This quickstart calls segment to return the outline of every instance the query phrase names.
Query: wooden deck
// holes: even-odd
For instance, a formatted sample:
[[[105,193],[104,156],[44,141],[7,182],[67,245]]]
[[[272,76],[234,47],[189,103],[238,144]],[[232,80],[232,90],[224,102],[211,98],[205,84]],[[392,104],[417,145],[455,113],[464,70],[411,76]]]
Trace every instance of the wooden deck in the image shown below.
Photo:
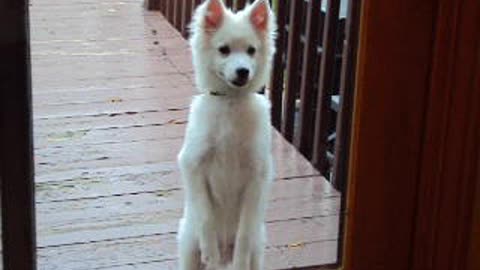
[[[88,270],[99,269],[122,270],[176,269],[176,251],[175,234],[183,203],[181,185],[175,159],[182,141],[189,101],[194,92],[189,52],[186,41],[157,13],[144,11],[140,0],[32,0],[31,5],[31,25],[34,109],[38,251],[39,270]],[[334,263],[336,259],[340,196],[295,149],[275,133],[275,151],[277,174],[268,209],[267,219],[268,225],[267,269],[280,269]]]

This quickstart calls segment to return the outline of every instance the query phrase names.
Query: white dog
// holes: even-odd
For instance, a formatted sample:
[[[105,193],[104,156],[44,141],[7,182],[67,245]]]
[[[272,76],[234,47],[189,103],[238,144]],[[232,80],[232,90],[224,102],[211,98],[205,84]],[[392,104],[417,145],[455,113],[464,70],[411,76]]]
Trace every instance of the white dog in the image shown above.
[[[179,269],[184,270],[212,269],[257,270],[263,269],[263,251],[265,243],[264,213],[270,184],[273,178],[273,165],[271,151],[270,105],[265,97],[255,93],[268,82],[271,71],[271,62],[274,52],[275,19],[267,0],[258,0],[241,11],[234,13],[225,7],[221,0],[207,0],[196,9],[191,28],[191,46],[197,87],[201,94],[195,97],[191,105],[189,119],[184,144],[178,156],[178,160],[185,189],[185,207],[179,230]]]

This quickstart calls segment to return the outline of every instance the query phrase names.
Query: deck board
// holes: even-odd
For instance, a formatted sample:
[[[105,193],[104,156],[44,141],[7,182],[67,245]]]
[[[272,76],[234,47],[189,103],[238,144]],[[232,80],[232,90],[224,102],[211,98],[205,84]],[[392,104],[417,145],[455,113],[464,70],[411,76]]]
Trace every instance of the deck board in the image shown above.
[[[183,192],[175,159],[181,145],[186,123],[189,103],[195,93],[190,55],[187,43],[159,13],[144,11],[140,0],[32,0],[31,5],[32,60],[38,247],[39,270],[87,270],[98,269],[121,270],[176,269],[176,246],[175,237],[178,221],[182,211]],[[267,269],[279,269],[335,263],[337,249],[340,194],[289,144],[275,131],[273,148],[276,165],[276,175],[267,212],[268,242],[266,252]]]

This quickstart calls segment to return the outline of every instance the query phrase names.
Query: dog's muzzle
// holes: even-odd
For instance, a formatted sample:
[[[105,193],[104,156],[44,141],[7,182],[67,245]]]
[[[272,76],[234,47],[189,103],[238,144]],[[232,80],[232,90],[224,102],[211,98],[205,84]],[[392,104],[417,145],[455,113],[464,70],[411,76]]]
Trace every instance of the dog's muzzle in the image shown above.
[[[236,77],[232,82],[235,86],[240,87],[244,86],[248,83],[249,77],[249,70],[245,68],[240,68],[236,70]]]

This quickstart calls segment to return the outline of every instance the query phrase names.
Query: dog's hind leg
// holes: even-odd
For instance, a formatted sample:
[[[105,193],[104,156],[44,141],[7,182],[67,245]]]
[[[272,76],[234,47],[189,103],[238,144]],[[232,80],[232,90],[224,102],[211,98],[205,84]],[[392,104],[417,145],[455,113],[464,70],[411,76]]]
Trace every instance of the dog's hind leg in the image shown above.
[[[193,235],[192,231],[188,228],[184,219],[183,218],[180,222],[179,232],[177,238],[178,242],[179,264],[179,270],[202,270],[201,266],[200,251],[198,244],[198,242]]]

